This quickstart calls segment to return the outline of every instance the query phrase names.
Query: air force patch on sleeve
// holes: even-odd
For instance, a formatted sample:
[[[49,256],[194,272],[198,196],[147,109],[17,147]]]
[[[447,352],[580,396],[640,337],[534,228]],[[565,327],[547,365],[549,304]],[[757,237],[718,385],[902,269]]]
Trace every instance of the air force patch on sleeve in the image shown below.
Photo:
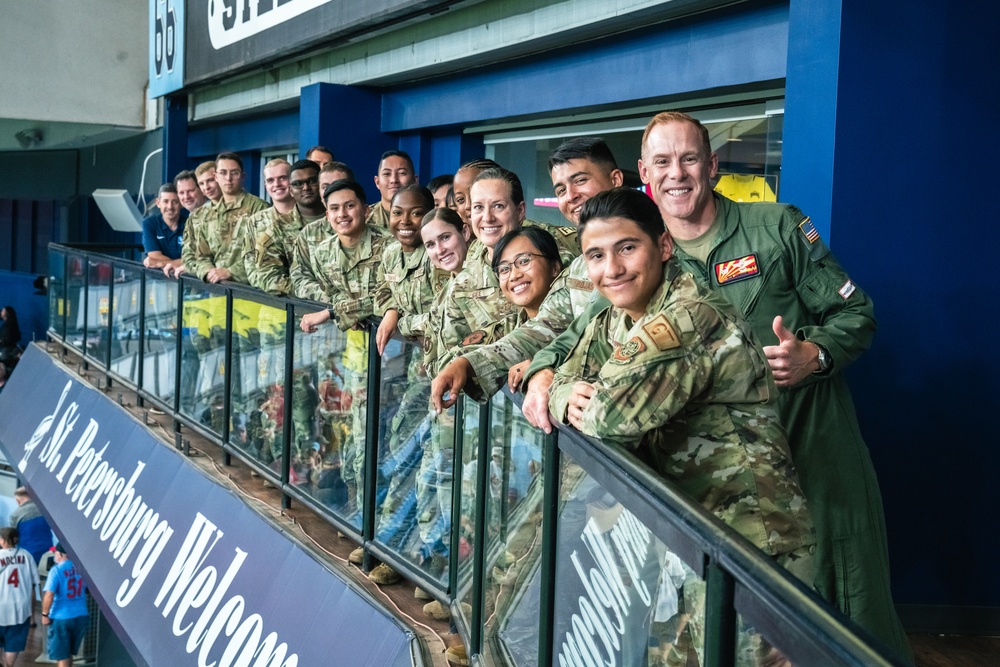
[[[642,330],[647,334],[660,351],[664,351],[677,348],[681,346],[681,342],[679,338],[665,315],[661,314],[649,322],[642,326]]]
[[[645,344],[637,337],[633,337],[622,345],[616,346],[611,358],[612,363],[625,364],[631,362],[634,356],[644,351],[646,348]]]
[[[852,281],[848,279],[838,290],[839,295],[846,300],[856,291],[856,287]]]
[[[717,263],[714,268],[717,281],[720,286],[730,283],[754,277],[760,274],[760,269],[758,263],[756,254],[752,254],[742,257]]]

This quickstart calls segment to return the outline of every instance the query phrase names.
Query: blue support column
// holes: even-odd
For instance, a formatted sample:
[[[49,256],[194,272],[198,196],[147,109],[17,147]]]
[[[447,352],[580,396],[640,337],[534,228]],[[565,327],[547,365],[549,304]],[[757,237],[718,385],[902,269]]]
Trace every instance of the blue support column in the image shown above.
[[[182,94],[168,96],[165,101],[163,140],[163,177],[165,182],[171,179],[178,173],[188,167],[188,113],[187,96]]]
[[[369,201],[378,201],[379,194],[374,184],[374,177],[378,167],[378,158],[384,151],[398,147],[398,139],[381,131],[382,108],[382,97],[379,92],[352,86],[324,83],[319,83],[301,88],[300,97],[299,140],[299,154],[302,158],[308,149],[315,145],[325,145],[333,150],[336,159],[346,163],[354,170],[358,182],[364,185]]]

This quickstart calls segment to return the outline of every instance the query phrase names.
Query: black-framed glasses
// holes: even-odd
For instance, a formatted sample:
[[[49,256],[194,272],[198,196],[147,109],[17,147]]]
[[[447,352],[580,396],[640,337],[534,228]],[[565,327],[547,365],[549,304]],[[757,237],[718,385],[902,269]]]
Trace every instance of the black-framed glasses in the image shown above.
[[[514,267],[521,271],[527,270],[530,266],[534,257],[538,257],[545,258],[540,254],[527,252],[519,254],[514,257],[512,262],[501,262],[497,265],[496,272],[497,276],[502,279],[506,279]]]
[[[302,180],[294,180],[290,182],[290,186],[294,189],[299,190],[307,186],[318,187],[319,182],[317,177],[313,177]]]

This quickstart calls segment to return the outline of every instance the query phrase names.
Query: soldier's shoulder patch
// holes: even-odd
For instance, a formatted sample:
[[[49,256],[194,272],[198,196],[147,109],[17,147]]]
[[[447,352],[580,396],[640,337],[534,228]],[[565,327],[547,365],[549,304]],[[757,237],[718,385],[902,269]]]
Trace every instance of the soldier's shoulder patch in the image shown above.
[[[723,285],[754,277],[760,275],[760,269],[756,253],[752,253],[745,256],[716,263],[714,267],[715,276],[718,284]]]
[[[461,345],[464,346],[476,345],[481,343],[487,338],[487,332],[483,330],[478,330],[473,332],[463,339]]]
[[[799,223],[798,228],[807,242],[811,245],[820,239],[820,236],[814,225],[809,217],[806,217]]]
[[[677,348],[681,346],[681,342],[673,327],[665,315],[661,313],[649,322],[643,325],[642,329],[650,338],[660,351],[664,351]]]
[[[574,278],[567,278],[566,283],[568,287],[575,289],[589,291],[594,291],[594,286],[591,281]]]
[[[611,358],[612,362],[618,364],[626,364],[631,362],[636,355],[646,350],[646,347],[640,338],[636,337],[632,337],[629,341],[620,345],[616,345]]]
[[[856,286],[849,278],[838,290],[839,295],[846,300],[856,291]]]

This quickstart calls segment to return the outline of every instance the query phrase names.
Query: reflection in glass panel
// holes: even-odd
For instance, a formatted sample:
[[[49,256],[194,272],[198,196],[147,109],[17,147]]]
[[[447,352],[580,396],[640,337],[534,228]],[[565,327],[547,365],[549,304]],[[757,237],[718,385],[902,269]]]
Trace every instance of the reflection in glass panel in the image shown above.
[[[86,348],[83,353],[101,365],[106,363],[109,346],[109,315],[110,311],[109,294],[112,266],[110,260],[92,259],[88,261],[89,271],[88,303],[85,315],[85,332]]]
[[[221,437],[223,424],[224,406],[225,358],[226,334],[226,297],[222,294],[213,292],[199,281],[185,280],[183,284],[181,355],[180,412]]]
[[[488,637],[496,633],[505,644],[537,645],[537,610],[539,606],[542,503],[542,449],[544,433],[527,422],[518,408],[502,394],[496,394],[492,401],[492,433],[489,494],[487,516],[489,522],[484,614]]]
[[[463,394],[463,434],[461,480],[461,498],[460,507],[457,513],[459,539],[458,554],[459,565],[457,593],[456,598],[462,601],[463,614],[468,614],[472,603],[473,557],[475,545],[476,486],[478,463],[478,444],[480,425],[480,405]],[[466,622],[470,622],[470,617],[466,616]]]
[[[111,318],[111,371],[134,383],[138,382],[139,344],[139,333],[140,329],[139,314],[142,297],[141,290],[141,269],[131,265],[116,265],[114,272],[114,285]]]
[[[166,278],[160,271],[146,271],[145,291],[143,295],[145,302],[144,326],[143,375],[142,388],[169,405],[173,404],[176,380],[177,330],[177,281]]]
[[[777,646],[766,638],[752,626],[747,623],[740,614],[737,614],[736,643],[736,655],[735,666],[740,667],[753,667],[764,664],[768,667],[792,667],[792,664]]]
[[[361,515],[359,511],[364,458],[367,348],[367,333],[359,331],[342,332],[332,323],[323,324],[315,333],[303,333],[298,326],[302,316],[314,311],[307,308],[295,308],[292,407],[292,482],[305,492],[360,529]],[[280,451],[280,441],[274,448]]]
[[[280,477],[282,408],[284,398],[285,348],[285,328],[286,310],[233,296],[233,313],[232,348],[233,352],[230,413],[230,444],[236,447],[246,456],[270,468],[276,477]]]
[[[65,323],[66,311],[66,305],[63,292],[65,277],[65,254],[51,249],[49,254],[48,283],[49,317],[49,331],[62,337]]]
[[[447,574],[450,532],[450,512],[454,427],[453,410],[438,416],[430,408],[430,379],[422,367],[423,353],[420,344],[391,340],[383,353],[379,412],[380,432],[377,497],[380,507],[377,514],[376,539],[443,584]]]
[[[650,665],[683,667],[703,655],[705,583],[615,498],[564,454],[561,464],[555,607],[555,662],[565,664],[616,664],[628,666]],[[507,632],[517,638],[537,623],[530,611],[517,604],[511,615]],[[535,664],[536,647],[527,642],[508,642],[507,646],[519,665]]]
[[[85,270],[87,263],[85,256],[69,254],[67,261],[67,294],[65,307],[66,325],[66,342],[80,349],[83,347],[85,286],[86,279]]]

